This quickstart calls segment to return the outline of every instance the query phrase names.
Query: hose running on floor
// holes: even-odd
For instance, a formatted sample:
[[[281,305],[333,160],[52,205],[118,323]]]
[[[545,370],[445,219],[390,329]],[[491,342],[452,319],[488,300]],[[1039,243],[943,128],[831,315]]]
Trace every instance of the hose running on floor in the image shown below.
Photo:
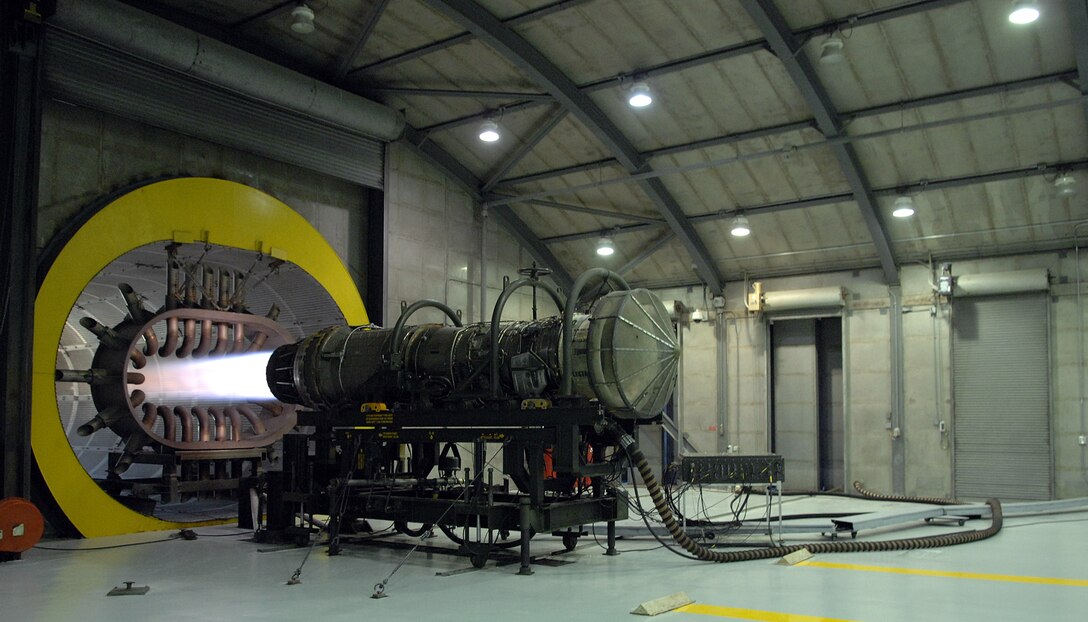
[[[859,481],[853,481],[853,487],[862,497],[875,500],[899,502],[910,502],[937,505],[961,505],[966,504],[959,500],[954,499],[931,497],[916,497],[893,494],[886,494],[873,492],[863,487],[863,483]]]
[[[629,434],[617,430],[620,434],[619,442],[638,470],[668,531],[679,545],[701,561],[724,563],[781,557],[802,549],[807,549],[814,554],[823,553],[889,551],[949,546],[984,540],[998,533],[1002,526],[1001,506],[998,500],[992,499],[986,501],[992,512],[992,522],[988,528],[948,534],[880,541],[843,541],[808,543],[740,551],[723,552],[711,550],[692,540],[677,522],[667,503],[661,487],[654,476],[646,459],[634,438]]]

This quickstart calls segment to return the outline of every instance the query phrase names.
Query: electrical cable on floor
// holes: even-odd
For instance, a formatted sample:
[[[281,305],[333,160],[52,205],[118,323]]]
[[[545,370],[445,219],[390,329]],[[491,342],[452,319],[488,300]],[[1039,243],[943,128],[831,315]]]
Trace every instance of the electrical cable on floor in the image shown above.
[[[184,537],[181,531],[166,538],[153,540],[97,547],[54,547],[38,545],[33,546],[32,548],[45,550],[73,552],[107,550],[137,546],[160,543],[178,540],[196,539]]]
[[[814,553],[853,552],[903,550],[961,544],[978,541],[992,537],[1001,530],[1003,519],[1000,502],[994,498],[985,502],[991,509],[992,522],[988,528],[941,535],[868,542],[819,542],[740,551],[724,552],[713,551],[696,543],[683,530],[675,520],[645,456],[632,436],[613,424],[611,430],[617,437],[618,444],[628,453],[637,468],[666,527],[676,542],[698,560],[722,563],[781,557],[805,548]]]
[[[199,534],[189,529],[183,529],[168,537],[149,541],[145,541],[97,547],[56,547],[37,545],[31,548],[55,551],[89,551],[106,550],[160,543],[178,540],[195,540],[200,538],[217,537],[229,537],[246,536],[252,533],[248,530],[244,530],[239,533],[217,534]]]
[[[173,536],[173,537],[155,540],[97,547],[53,547],[38,545],[33,546],[34,549],[57,551],[77,552],[84,551],[94,551],[115,549],[136,546],[166,542],[180,539],[180,536]]]
[[[636,504],[639,512],[649,533],[664,547],[671,552],[681,557],[695,561],[699,561],[699,558],[691,556],[676,550],[658,536],[649,523],[648,511],[643,510],[637,486],[634,482],[634,460],[630,458],[630,452],[629,455],[632,480],[632,487],[634,487]],[[661,508],[660,503],[658,508],[660,513]]]
[[[665,546],[659,545],[655,547],[636,549],[627,549],[621,550],[617,548],[616,553],[625,553],[646,552],[659,550]],[[590,524],[592,536],[597,546],[607,551],[608,549],[604,544],[600,543],[595,530],[595,523]]]
[[[430,535],[431,530],[429,530],[420,536],[418,540],[394,568],[385,579],[374,585],[374,592],[370,598],[381,598],[385,596],[385,589],[391,579]],[[485,471],[498,456],[502,455],[503,451],[498,451],[488,460],[471,481],[466,483],[461,493],[455,498],[450,503],[434,523],[440,525],[444,518],[466,494],[469,490],[473,489],[478,482],[482,482],[482,478]],[[506,439],[502,444],[504,449],[510,439]]]

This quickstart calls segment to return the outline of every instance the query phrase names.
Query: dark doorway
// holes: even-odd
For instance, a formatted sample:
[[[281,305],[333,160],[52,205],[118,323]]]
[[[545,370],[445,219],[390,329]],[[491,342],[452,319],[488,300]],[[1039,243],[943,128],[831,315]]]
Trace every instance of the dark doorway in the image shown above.
[[[844,457],[845,453],[843,394],[842,324],[839,317],[772,320],[770,327],[772,350],[772,398],[771,403],[772,451],[783,455],[786,467],[785,482],[789,490],[843,490],[845,479]]]

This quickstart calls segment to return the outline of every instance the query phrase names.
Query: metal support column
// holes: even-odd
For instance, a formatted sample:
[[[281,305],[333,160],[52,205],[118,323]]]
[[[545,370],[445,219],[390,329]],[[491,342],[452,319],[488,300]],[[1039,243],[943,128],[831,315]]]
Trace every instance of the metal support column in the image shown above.
[[[904,366],[902,293],[900,286],[893,286],[889,288],[890,299],[891,367],[891,412],[889,421],[892,458],[892,486],[895,494],[905,494],[905,449],[903,435],[903,427],[904,393],[903,388]]]
[[[530,540],[532,536],[531,529],[532,517],[533,513],[530,499],[522,496],[519,501],[520,547],[520,562],[519,575],[532,575],[531,560]]]
[[[0,454],[3,462],[0,496],[29,496],[31,477],[30,433],[34,299],[36,291],[36,232],[40,121],[40,53],[44,28],[42,22],[55,10],[55,2],[26,1],[4,3],[0,20],[0,84],[4,85],[0,93],[0,167],[0,259],[2,263],[0,289],[0,391],[4,403],[0,413]]]
[[[607,521],[607,547],[604,555],[609,556],[616,556],[620,554],[615,546],[616,540],[616,521]]]

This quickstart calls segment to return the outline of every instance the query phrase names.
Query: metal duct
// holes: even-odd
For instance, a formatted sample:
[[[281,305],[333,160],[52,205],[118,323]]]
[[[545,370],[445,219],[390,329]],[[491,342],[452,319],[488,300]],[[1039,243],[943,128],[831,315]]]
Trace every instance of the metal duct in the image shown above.
[[[385,141],[396,140],[402,135],[405,123],[402,115],[392,109],[275,64],[147,13],[112,0],[60,0],[54,17],[49,20],[50,27],[64,29],[162,66],[263,101],[273,104]]]
[[[1045,291],[1049,289],[1049,272],[1045,269],[1024,270],[979,274],[972,274],[958,275],[955,280],[953,292],[954,297],[986,296],[1037,291]]]
[[[173,132],[237,149],[369,187],[383,188],[384,144],[378,140],[218,87],[127,54],[123,54],[77,35],[55,29],[46,34],[45,87],[50,96]]]
[[[773,292],[764,292],[762,295],[763,311],[772,312],[801,309],[840,307],[845,305],[846,290],[841,287],[826,287]]]

